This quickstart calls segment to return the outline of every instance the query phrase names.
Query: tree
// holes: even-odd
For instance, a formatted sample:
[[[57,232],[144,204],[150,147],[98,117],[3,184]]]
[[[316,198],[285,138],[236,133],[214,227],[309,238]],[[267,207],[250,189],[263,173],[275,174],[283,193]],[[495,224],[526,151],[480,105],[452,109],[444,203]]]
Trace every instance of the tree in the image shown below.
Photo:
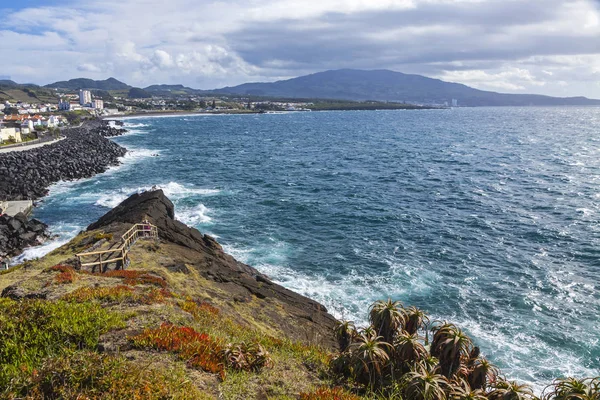
[[[3,111],[5,115],[9,115],[18,114],[19,112],[17,108],[13,107],[6,107]]]

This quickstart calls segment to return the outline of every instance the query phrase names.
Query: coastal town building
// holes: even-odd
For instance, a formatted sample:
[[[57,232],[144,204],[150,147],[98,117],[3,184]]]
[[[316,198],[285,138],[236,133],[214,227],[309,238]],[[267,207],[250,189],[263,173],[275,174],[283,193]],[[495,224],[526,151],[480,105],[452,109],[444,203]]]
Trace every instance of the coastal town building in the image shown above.
[[[17,128],[11,127],[2,127],[4,128],[0,128],[0,143],[4,144],[5,143],[10,143],[12,142],[17,143],[22,142],[21,130]]]
[[[104,104],[103,100],[99,99],[94,99],[92,103],[93,108],[96,109],[100,109],[98,110],[104,109]]]
[[[83,90],[82,88],[79,92],[79,102],[81,106],[85,106],[91,104],[92,102],[91,92],[88,90]]]

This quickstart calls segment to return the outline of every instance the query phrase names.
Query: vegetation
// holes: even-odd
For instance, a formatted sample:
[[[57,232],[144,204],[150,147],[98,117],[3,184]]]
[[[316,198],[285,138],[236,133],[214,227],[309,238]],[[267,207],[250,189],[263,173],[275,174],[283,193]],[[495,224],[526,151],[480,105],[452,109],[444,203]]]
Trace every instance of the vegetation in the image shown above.
[[[350,320],[340,322],[335,332],[342,352],[331,362],[333,372],[350,387],[358,383],[357,391],[368,398],[416,400],[539,400],[529,386],[509,381],[501,377],[499,369],[482,356],[479,350],[465,332],[451,323],[437,322],[430,328],[428,318],[422,311],[414,307],[405,308],[401,303],[389,300],[376,302],[371,306],[369,314],[370,326],[358,331]],[[600,377],[579,380],[572,378],[556,380],[542,395],[541,400],[600,400]],[[327,399],[346,398],[340,395],[321,390],[304,397],[308,399]],[[427,341],[430,333],[433,341]]]
[[[188,365],[194,367],[201,369],[207,372],[218,373],[224,376],[224,365],[222,358],[223,347],[218,341],[210,337],[208,334],[200,333],[189,327],[179,327],[169,323],[163,323],[159,328],[153,329],[147,329],[139,335],[132,337],[131,341],[134,346],[138,348],[150,348],[158,350],[168,351],[176,353],[182,360],[186,360]]]
[[[61,356],[82,349],[94,349],[98,343],[99,336],[109,330],[123,326],[123,321],[119,315],[108,312],[91,304],[72,304],[64,301],[48,302],[41,300],[27,300],[17,301],[0,298],[0,358],[2,362],[0,366],[0,388],[5,388],[8,393],[16,389],[13,385],[13,381],[20,382],[24,376],[33,374],[47,357]]]
[[[165,399],[169,398],[184,399],[200,399],[205,398],[200,392],[187,378],[181,368],[172,368],[165,371],[161,371],[129,362],[125,358],[100,354],[90,351],[77,351],[70,354],[65,354],[47,359],[39,368],[30,374],[23,377],[13,391],[11,395],[33,399],[112,399],[116,400],[125,399]]]
[[[151,260],[165,257],[164,248],[160,246],[149,254],[140,247],[132,252],[135,269],[92,273],[76,269],[63,261],[95,240],[108,239],[97,232],[89,232],[40,260],[29,261],[12,270],[0,273],[0,283],[20,282],[18,286],[27,296],[47,293],[48,299],[0,300],[0,398],[49,399],[234,399],[257,398],[316,400],[600,400],[600,378],[555,380],[538,398],[528,386],[506,380],[495,366],[483,356],[465,332],[451,323],[430,320],[423,311],[391,300],[375,302],[368,311],[369,326],[359,327],[349,321],[340,322],[335,331],[340,350],[333,353],[310,343],[291,340],[278,330],[274,308],[265,313],[267,304],[253,297],[242,304],[210,294],[215,289],[191,267],[184,272],[174,272]]]
[[[152,96],[151,94],[143,89],[139,88],[130,88],[127,97],[132,99],[151,98]]]

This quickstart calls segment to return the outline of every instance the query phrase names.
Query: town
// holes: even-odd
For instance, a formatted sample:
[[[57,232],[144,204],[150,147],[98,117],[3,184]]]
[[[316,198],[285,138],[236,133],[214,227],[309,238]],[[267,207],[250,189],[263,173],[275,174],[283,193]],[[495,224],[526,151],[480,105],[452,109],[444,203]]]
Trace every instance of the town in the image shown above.
[[[57,138],[62,127],[77,123],[86,118],[151,113],[188,112],[223,113],[256,113],[280,111],[310,111],[311,102],[254,101],[244,98],[187,96],[157,96],[138,98],[111,96],[104,93],[97,95],[91,90],[80,89],[77,93],[57,93],[57,103],[38,103],[13,100],[6,100],[0,107],[0,146],[7,146],[31,141],[48,140]]]

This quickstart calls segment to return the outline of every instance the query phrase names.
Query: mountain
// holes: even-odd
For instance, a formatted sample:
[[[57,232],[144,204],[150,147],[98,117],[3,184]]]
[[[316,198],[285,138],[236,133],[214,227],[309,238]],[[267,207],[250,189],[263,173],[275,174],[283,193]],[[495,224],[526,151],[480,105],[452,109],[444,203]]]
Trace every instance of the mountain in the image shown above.
[[[54,93],[51,89],[41,87],[34,84],[20,84],[10,80],[0,80],[0,103],[7,101],[15,102],[19,102],[19,101],[28,103],[33,102],[50,103],[54,103],[57,99]]]
[[[173,85],[162,84],[158,85],[152,85],[144,88],[145,91],[158,96],[164,96],[187,95],[197,95],[202,93],[203,91],[184,86],[180,84],[178,85]]]
[[[137,99],[151,98],[152,96],[150,93],[143,89],[139,88],[132,87],[128,92],[128,98]]]
[[[105,80],[95,80],[84,78],[73,79],[66,81],[60,81],[44,86],[48,88],[55,88],[73,90],[86,89],[115,90],[127,90],[131,88],[131,86],[119,81],[112,77]]]
[[[241,95],[314,99],[335,99],[361,101],[370,100],[402,102],[434,103],[441,104],[447,102],[451,105],[452,99],[456,99],[461,106],[510,106],[549,105],[600,105],[600,101],[581,97],[559,98],[541,95],[519,94],[507,94],[478,90],[462,84],[447,82],[418,75],[408,74],[387,70],[364,70],[342,69],[321,72],[291,79],[268,83],[249,83],[215,90],[215,92]]]

